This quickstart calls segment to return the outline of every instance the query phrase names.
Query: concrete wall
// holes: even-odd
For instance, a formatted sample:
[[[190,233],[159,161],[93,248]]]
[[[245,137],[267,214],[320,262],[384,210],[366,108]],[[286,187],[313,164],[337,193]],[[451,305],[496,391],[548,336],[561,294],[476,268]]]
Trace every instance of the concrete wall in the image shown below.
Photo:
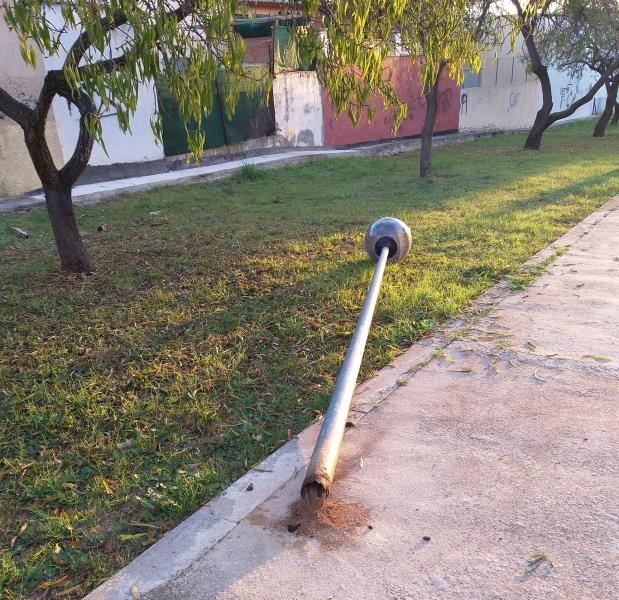
[[[272,92],[274,104],[276,127],[276,133],[284,138],[292,146],[319,146],[323,144],[323,115],[321,89],[315,72],[298,71],[278,73],[274,80]]]
[[[460,131],[522,129],[529,128],[532,124],[538,109],[537,105],[540,86],[536,77],[527,73],[522,57],[523,40],[520,35],[515,47],[516,51],[512,52],[510,42],[507,38],[498,52],[493,51],[486,54],[482,69],[479,74],[467,73],[460,94]]]
[[[113,107],[102,114],[103,136],[108,155],[99,144],[95,144],[89,165],[108,165],[116,163],[127,163],[157,160],[164,158],[163,147],[156,144],[150,125],[150,121],[156,110],[156,99],[153,85],[140,85],[137,113],[131,118],[131,133],[124,134],[119,128]],[[58,133],[63,156],[66,161],[72,155],[79,130],[79,113],[74,106],[69,106],[65,99],[56,97],[52,105],[57,124]],[[50,69],[61,68],[64,55],[59,57],[49,57],[45,59],[45,68]],[[72,30],[62,37],[65,48],[69,48],[77,36],[77,30]],[[126,34],[119,30],[113,33],[113,45],[116,49],[121,46]],[[60,26],[64,22],[58,12],[52,13],[51,18]]]
[[[519,36],[513,53],[508,37],[495,55],[495,51],[487,53],[481,73],[477,75],[468,73],[460,93],[460,131],[484,130],[529,129],[532,125],[536,114],[542,104],[541,86],[536,76],[527,73],[525,68],[526,52],[522,36]],[[549,73],[553,94],[553,111],[561,110],[588,90],[595,81],[594,75],[588,72],[578,79],[570,78],[565,74],[549,67]],[[569,119],[591,116],[594,112],[593,100],[575,112]],[[596,109],[603,105],[606,91],[602,90],[596,95]]]
[[[364,113],[361,118],[358,127],[353,126],[346,113],[336,116],[326,91],[322,91],[324,141],[325,145],[344,145],[420,135],[425,115],[425,100],[422,95],[419,77],[419,65],[411,61],[408,56],[389,58],[387,65],[392,71],[392,82],[399,97],[408,103],[408,115],[396,133],[392,133],[393,119],[393,109],[385,110],[381,98],[376,98],[372,102],[377,111],[371,124]],[[459,87],[444,73],[441,78],[439,90],[439,104],[435,128],[435,132],[457,131],[459,114]]]
[[[40,187],[40,182],[32,164],[24,142],[22,129],[5,115],[0,112],[0,197],[20,194]],[[6,25],[0,7],[0,86],[24,103],[32,105],[39,94],[44,74],[42,59],[38,55],[37,68],[33,69],[24,63],[19,52],[19,45],[16,35],[9,31]],[[62,157],[52,113],[51,118],[48,122],[46,134],[49,147],[57,164],[62,164]]]
[[[524,83],[511,83],[506,85],[486,86],[462,89],[460,100],[460,131],[524,129],[531,126],[535,118],[539,84],[537,78]]]
[[[108,154],[104,150],[98,143],[94,145],[89,164],[94,166],[109,165],[116,163],[131,163],[153,161],[164,157],[163,146],[157,146],[150,125],[150,118],[154,115],[155,105],[155,93],[152,85],[142,86],[140,91],[137,112],[131,120],[131,131],[125,134],[120,130],[113,107],[102,114],[103,138]],[[57,123],[58,133],[63,154],[65,161],[72,155],[79,132],[79,113],[75,107],[69,105],[63,98],[55,97],[52,106]]]
[[[553,102],[553,111],[563,110],[589,90],[598,79],[595,73],[586,70],[580,78],[574,78],[569,76],[564,72],[551,68],[549,74],[552,88]],[[605,88],[603,88],[595,95],[595,105],[597,109],[594,114],[594,99],[576,110],[574,114],[564,120],[566,121],[591,116],[596,113],[599,114],[604,107],[606,95]],[[541,89],[538,100],[538,109],[542,105]]]

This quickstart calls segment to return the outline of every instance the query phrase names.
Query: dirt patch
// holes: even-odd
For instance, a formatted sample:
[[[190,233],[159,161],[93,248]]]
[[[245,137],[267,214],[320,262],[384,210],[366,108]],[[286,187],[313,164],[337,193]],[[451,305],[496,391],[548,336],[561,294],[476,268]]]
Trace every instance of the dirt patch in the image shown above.
[[[339,500],[333,500],[327,499],[321,508],[315,510],[307,506],[304,502],[300,500],[291,506],[289,515],[280,525],[291,535],[313,538],[328,547],[337,547],[357,537],[363,531],[367,531],[371,521],[371,513],[367,508],[357,503],[350,503]]]

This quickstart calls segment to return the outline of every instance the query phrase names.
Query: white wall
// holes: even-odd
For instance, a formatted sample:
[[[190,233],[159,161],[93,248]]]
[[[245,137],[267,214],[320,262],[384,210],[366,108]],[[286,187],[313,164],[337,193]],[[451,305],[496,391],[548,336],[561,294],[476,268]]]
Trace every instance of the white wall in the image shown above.
[[[146,86],[142,85],[139,92],[138,107],[135,115],[130,121],[131,131],[125,134],[120,129],[113,109],[102,114],[103,138],[108,154],[104,150],[98,143],[94,145],[89,164],[94,165],[107,165],[115,163],[123,163],[142,162],[160,159],[164,156],[163,147],[156,144],[150,125],[150,119],[155,110],[154,93],[152,85]],[[61,146],[65,162],[72,155],[79,131],[79,111],[73,106],[69,106],[66,100],[56,96],[52,105],[56,121]]]
[[[273,82],[273,96],[276,126],[276,133],[284,137],[291,145],[300,146],[319,146],[323,144],[323,123],[321,89],[315,72],[285,72],[278,73]]]
[[[525,129],[531,126],[535,117],[539,85],[537,79],[522,83],[517,83],[488,87],[466,88],[461,90],[460,97],[460,131]]]
[[[548,70],[552,88],[553,104],[553,111],[558,111],[569,107],[572,102],[588,92],[597,80],[596,74],[588,70],[584,72],[582,78],[574,78],[570,77],[564,72],[552,68]],[[593,109],[594,101],[593,99],[576,110],[574,114],[563,120],[565,121],[592,116],[594,113]],[[606,96],[606,92],[604,87],[596,93],[595,103],[598,115],[603,109]],[[541,88],[538,100],[538,109],[542,104]]]
[[[113,107],[102,114],[103,139],[107,150],[107,155],[99,144],[94,145],[89,165],[107,165],[117,163],[143,162],[164,158],[163,147],[156,144],[149,122],[157,109],[153,85],[140,85],[137,111],[130,121],[131,131],[124,135],[118,124]],[[79,113],[74,106],[69,107],[66,100],[56,97],[52,105],[63,155],[65,161],[69,159],[73,152],[79,131]],[[64,55],[45,58],[45,66],[47,70],[61,68]],[[63,36],[64,47],[68,49],[78,34],[77,28]],[[113,34],[113,46],[119,48],[125,35],[122,31],[116,30]],[[55,20],[60,27],[64,21],[58,12],[53,12],[51,19]],[[60,10],[55,6],[54,11]]]
[[[460,94],[460,131],[526,129],[532,125],[538,108],[539,83],[537,77],[526,72],[525,63],[522,59],[523,38],[519,36],[515,43],[513,53],[510,38],[506,35],[501,47],[486,53],[480,76],[471,74],[465,78]]]

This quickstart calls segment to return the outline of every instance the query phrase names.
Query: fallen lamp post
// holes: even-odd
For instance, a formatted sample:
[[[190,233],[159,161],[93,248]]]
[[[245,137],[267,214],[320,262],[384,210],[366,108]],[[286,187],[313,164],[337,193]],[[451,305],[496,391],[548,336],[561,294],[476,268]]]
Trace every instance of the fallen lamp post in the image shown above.
[[[377,263],[374,274],[357,323],[336,382],[330,403],[324,417],[321,429],[308,466],[301,490],[302,499],[312,507],[320,507],[329,494],[345,430],[352,399],[365,348],[385,268],[387,262],[398,262],[408,254],[411,244],[411,233],[407,225],[396,218],[387,217],[378,220],[371,225],[365,236],[365,248],[371,258]]]

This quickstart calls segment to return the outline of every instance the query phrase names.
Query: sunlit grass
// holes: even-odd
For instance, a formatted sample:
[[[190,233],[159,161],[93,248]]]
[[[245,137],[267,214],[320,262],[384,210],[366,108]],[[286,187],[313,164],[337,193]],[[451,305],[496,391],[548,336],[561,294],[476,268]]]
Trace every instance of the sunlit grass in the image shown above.
[[[373,271],[362,250],[365,227],[379,216],[396,215],[411,224],[414,245],[406,262],[388,268],[361,376],[366,377],[498,280],[518,276],[523,262],[619,191],[619,134],[593,140],[589,122],[548,132],[542,152],[523,152],[521,137],[505,137],[436,149],[433,180],[418,180],[415,154],[386,158],[336,158],[263,173],[248,168],[234,178],[208,184],[184,185],[137,193],[104,204],[76,209],[97,272],[84,280],[59,273],[46,216],[42,211],[2,218],[0,222],[1,353],[0,358],[0,585],[7,598],[37,597],[45,585],[52,593],[77,586],[71,596],[77,598],[141,551],[181,519],[314,419],[323,410]],[[9,232],[13,224],[29,231],[29,239],[17,239]]]

